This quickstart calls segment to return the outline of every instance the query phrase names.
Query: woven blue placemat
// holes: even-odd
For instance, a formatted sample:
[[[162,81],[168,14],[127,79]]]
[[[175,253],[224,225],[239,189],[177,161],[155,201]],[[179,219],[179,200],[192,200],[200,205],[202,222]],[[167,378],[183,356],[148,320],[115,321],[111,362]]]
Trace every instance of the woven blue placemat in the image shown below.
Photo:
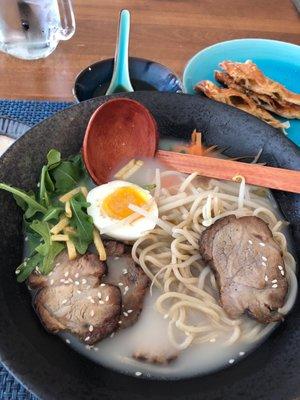
[[[5,116],[14,118],[25,124],[30,126],[35,124],[52,115],[56,112],[61,110],[73,104],[69,102],[32,101],[20,100],[0,100],[0,116]],[[29,392],[6,370],[4,366],[0,362],[0,400],[39,400]]]

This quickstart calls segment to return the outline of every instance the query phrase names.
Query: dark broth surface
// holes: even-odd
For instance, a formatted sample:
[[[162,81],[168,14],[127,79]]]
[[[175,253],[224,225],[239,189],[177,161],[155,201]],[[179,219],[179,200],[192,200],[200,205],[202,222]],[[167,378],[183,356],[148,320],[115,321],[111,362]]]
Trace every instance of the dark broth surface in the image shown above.
[[[131,79],[131,82],[133,87],[135,91],[153,91],[158,90],[153,86],[151,85],[147,82],[135,79]],[[92,97],[97,97],[103,95],[105,95],[108,88],[110,84],[110,82],[106,82],[99,85],[92,94]]]

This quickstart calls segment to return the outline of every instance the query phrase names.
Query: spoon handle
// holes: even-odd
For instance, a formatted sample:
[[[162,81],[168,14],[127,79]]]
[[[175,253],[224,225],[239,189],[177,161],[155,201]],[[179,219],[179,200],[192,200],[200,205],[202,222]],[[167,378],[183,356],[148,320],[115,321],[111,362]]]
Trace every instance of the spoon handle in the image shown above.
[[[247,184],[250,184],[289,192],[300,193],[300,171],[272,167],[255,164],[251,164],[228,160],[210,157],[185,154],[160,150],[156,154],[158,160],[168,165],[170,168],[180,172],[187,173],[198,172],[202,175],[211,178],[230,180],[236,175],[240,175],[244,177]]]
[[[114,67],[112,79],[109,87],[106,93],[108,95],[117,92],[123,91],[128,92],[132,92],[133,90],[129,76],[128,57],[129,36],[130,30],[130,14],[128,10],[123,9],[120,14],[118,38],[115,55],[114,63]]]

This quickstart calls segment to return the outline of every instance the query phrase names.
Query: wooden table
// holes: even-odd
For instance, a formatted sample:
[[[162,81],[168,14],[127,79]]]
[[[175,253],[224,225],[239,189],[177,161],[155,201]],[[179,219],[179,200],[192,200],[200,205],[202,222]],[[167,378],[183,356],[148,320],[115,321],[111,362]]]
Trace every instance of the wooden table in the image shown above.
[[[181,76],[186,63],[194,53],[214,43],[235,38],[252,37],[271,38],[290,42],[300,45],[300,18],[290,0],[126,0],[73,0],[77,26],[76,33],[70,41],[60,42],[58,47],[48,58],[36,61],[25,61],[16,59],[2,53],[0,55],[0,98],[43,99],[72,100],[72,89],[75,77],[81,69],[98,60],[113,57],[119,10],[127,7],[132,14],[130,54],[155,60],[168,66]]]

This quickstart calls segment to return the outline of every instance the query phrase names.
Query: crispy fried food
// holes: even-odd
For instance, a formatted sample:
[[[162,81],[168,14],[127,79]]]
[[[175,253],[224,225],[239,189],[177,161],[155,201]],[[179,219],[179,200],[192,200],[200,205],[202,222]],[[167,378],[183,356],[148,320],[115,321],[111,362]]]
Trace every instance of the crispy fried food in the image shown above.
[[[259,106],[278,115],[286,118],[291,119],[295,118],[300,119],[300,106],[291,103],[287,103],[284,105],[282,105],[275,100],[269,96],[264,94],[259,94],[247,89],[244,87],[236,83],[234,80],[228,73],[219,71],[215,71],[215,79],[224,85],[228,87],[239,91],[245,94],[249,97]]]
[[[270,79],[264,75],[257,65],[250,61],[243,63],[228,61],[223,61],[220,65],[229,76],[233,78],[235,83],[257,94],[266,95],[285,107],[286,103],[297,105],[300,105],[300,95],[290,91],[279,83]]]
[[[255,102],[245,94],[235,89],[231,88],[220,88],[216,86],[213,82],[205,80],[200,82],[196,85],[195,90],[199,92],[203,92],[206,96],[217,101],[233,106],[253,115],[276,128],[284,128],[287,126],[283,123],[282,123],[276,119],[267,111],[257,106]]]

